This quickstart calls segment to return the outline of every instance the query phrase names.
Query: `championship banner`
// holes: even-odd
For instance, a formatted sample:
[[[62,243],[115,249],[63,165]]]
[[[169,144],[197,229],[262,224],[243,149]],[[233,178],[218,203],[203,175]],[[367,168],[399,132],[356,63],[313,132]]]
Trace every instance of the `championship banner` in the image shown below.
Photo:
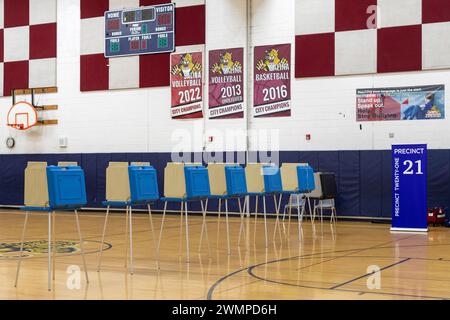
[[[203,118],[203,91],[202,87],[203,71],[203,57],[202,52],[193,52],[195,53],[175,54],[171,54],[171,113],[172,119],[194,119]]]
[[[209,52],[209,119],[239,118],[243,118],[244,114],[244,107],[243,103],[244,97],[243,66],[243,48],[215,50]]]
[[[431,86],[403,87],[394,88],[362,89],[357,89],[357,113],[356,115],[357,121],[375,121],[398,120],[420,120],[441,119],[445,118],[445,85],[433,85]]]
[[[291,56],[291,44],[280,44],[282,45],[264,46],[255,47],[254,52],[254,110],[253,108],[254,117],[287,117],[291,116],[291,70],[290,66]]]

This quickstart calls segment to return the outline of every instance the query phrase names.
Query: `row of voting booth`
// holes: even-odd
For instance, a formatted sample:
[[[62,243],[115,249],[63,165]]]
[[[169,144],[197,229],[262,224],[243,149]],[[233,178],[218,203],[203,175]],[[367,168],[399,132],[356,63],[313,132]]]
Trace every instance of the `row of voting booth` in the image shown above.
[[[262,214],[264,219],[265,247],[268,247],[267,211],[266,204],[267,198],[272,198],[275,207],[276,221],[273,237],[275,241],[278,230],[281,237],[280,219],[281,205],[284,194],[289,197],[288,202],[284,207],[282,219],[284,220],[287,212],[290,222],[292,209],[296,210],[298,215],[298,236],[301,241],[301,226],[306,208],[314,209],[310,212],[311,222],[318,214],[323,222],[323,209],[330,209],[330,222],[336,222],[336,213],[334,201],[337,192],[334,174],[324,173],[314,173],[312,168],[307,164],[285,163],[279,168],[271,164],[249,163],[245,168],[238,164],[213,163],[206,167],[196,163],[167,163],[164,172],[164,196],[160,197],[156,170],[148,163],[110,162],[106,172],[106,200],[102,204],[107,208],[102,233],[97,270],[101,271],[102,257],[109,216],[111,208],[125,208],[126,243],[125,265],[132,275],[134,273],[133,254],[133,207],[145,206],[148,211],[151,235],[155,247],[157,268],[159,268],[159,255],[165,219],[169,204],[178,204],[181,217],[185,225],[187,262],[189,259],[189,238],[188,215],[189,203],[200,202],[203,219],[200,236],[199,251],[205,238],[209,249],[209,240],[206,220],[209,199],[218,200],[217,214],[225,213],[227,236],[227,253],[231,254],[228,201],[237,201],[241,221],[238,240],[238,246],[245,231],[243,220],[250,215],[250,199],[255,198],[255,224],[258,217],[260,201],[262,202]],[[56,166],[49,166],[44,162],[29,162],[25,172],[24,210],[26,214],[21,243],[16,279],[17,286],[29,213],[35,211],[48,212],[48,286],[50,291],[55,268],[55,253],[54,220],[56,211],[74,211],[79,235],[81,252],[87,281],[88,277],[83,248],[83,240],[80,229],[78,211],[87,204],[85,183],[83,170],[75,163],[60,163]],[[163,201],[164,207],[158,239],[156,237],[151,206],[156,201]],[[311,206],[311,198],[315,206]]]

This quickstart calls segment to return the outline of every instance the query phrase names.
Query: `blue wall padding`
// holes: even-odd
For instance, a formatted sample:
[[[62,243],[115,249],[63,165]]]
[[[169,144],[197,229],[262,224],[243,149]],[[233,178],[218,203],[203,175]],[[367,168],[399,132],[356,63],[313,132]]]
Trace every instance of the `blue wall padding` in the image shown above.
[[[382,186],[380,182],[382,176],[381,153],[377,151],[361,151],[360,154],[359,171],[360,175],[359,186],[359,192],[360,212],[364,212],[369,216],[377,217],[381,216],[382,205],[381,200],[382,190]]]
[[[101,207],[101,203],[107,199],[105,198],[106,192],[106,169],[110,161],[112,161],[112,154],[98,154],[97,157],[96,166],[97,170],[96,189],[95,201],[92,205],[96,207]],[[90,196],[87,197],[90,198]]]
[[[360,211],[360,180],[359,153],[353,152],[345,151],[339,153],[339,173],[337,176],[337,185],[340,190],[346,190],[346,192],[341,194],[339,198],[339,206],[343,212],[348,212],[348,215],[358,215]]]
[[[83,169],[85,173],[86,189],[87,195],[87,199],[88,203],[93,204],[91,203],[96,203],[97,195],[96,191],[97,189],[97,156],[94,154],[83,154],[81,162],[79,164]]]
[[[428,154],[428,168],[427,166],[428,174],[428,203],[430,207],[439,206],[443,203],[447,203],[450,196],[450,159],[450,152],[447,150],[435,150]]]
[[[314,170],[316,173],[319,169],[319,152],[307,152],[303,151],[298,153],[298,163],[309,163],[309,164]],[[293,163],[296,161],[290,161]]]
[[[339,181],[338,176],[339,178],[339,165],[340,167],[339,158],[339,152],[337,151],[320,151],[322,152],[318,152],[318,169],[314,171],[327,172],[334,172],[336,175],[336,181]]]
[[[390,150],[377,151],[286,151],[280,152],[280,167],[283,162],[307,162],[317,171],[335,172],[339,196],[336,200],[338,215],[378,217],[391,217],[391,154]],[[171,161],[171,153],[118,153],[100,154],[41,154],[19,155],[0,155],[0,204],[7,205],[23,205],[24,171],[28,161],[47,161],[49,165],[56,165],[58,161],[77,161],[85,171],[87,198],[89,207],[102,207],[101,202],[105,200],[106,170],[109,161],[139,161],[150,162],[157,171],[158,175],[158,186],[162,196],[164,188],[164,168],[167,162]],[[428,206],[450,206],[450,150],[428,150]],[[274,209],[272,197],[267,197],[267,210],[272,213]],[[217,210],[218,200],[209,200],[209,210]],[[237,211],[236,201],[232,200],[228,203],[230,210]],[[188,206],[192,210],[200,210],[200,204],[193,203]],[[157,202],[152,208],[163,209],[163,203]],[[251,210],[254,210],[254,197],[251,201]],[[179,208],[174,204],[170,204],[170,208],[175,209]],[[239,154],[235,152],[233,157],[237,160]],[[289,199],[285,195],[283,204]],[[261,200],[258,208],[263,209]]]
[[[391,217],[392,205],[392,160],[391,151],[381,151],[382,157],[382,175],[381,179],[382,191],[382,204],[381,217]]]

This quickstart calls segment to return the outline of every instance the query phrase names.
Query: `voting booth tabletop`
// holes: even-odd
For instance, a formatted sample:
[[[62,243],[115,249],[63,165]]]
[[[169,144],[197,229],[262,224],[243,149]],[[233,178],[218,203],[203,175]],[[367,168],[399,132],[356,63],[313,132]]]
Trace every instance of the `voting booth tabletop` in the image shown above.
[[[52,291],[47,291],[47,270],[46,247],[47,213],[33,213],[30,217],[31,224],[26,237],[19,286],[14,288],[14,276],[17,264],[19,239],[25,212],[13,210],[1,210],[4,223],[0,224],[0,274],[5,275],[0,283],[0,299],[60,299],[64,300],[85,299],[189,300],[254,299],[270,300],[277,299],[342,299],[346,300],[449,299],[450,235],[445,227],[430,228],[428,234],[392,234],[386,225],[363,222],[338,221],[337,225],[328,222],[312,224],[305,220],[302,226],[302,238],[299,243],[295,222],[281,222],[281,238],[270,238],[267,251],[264,246],[264,219],[246,219],[240,247],[237,246],[241,219],[234,216],[230,218],[231,255],[227,255],[225,217],[207,216],[210,246],[210,254],[206,245],[197,252],[202,224],[202,216],[190,215],[189,222],[191,253],[190,263],[186,263],[184,235],[180,227],[180,215],[167,215],[160,255],[160,271],[155,264],[155,251],[150,234],[148,216],[137,214],[133,216],[135,273],[131,276],[124,267],[126,242],[123,213],[112,212],[104,247],[102,271],[97,273],[99,241],[104,220],[104,212],[81,212],[80,219],[90,283],[85,284],[75,223],[72,212],[58,212],[55,223],[57,244],[56,271]],[[273,234],[276,219],[268,219],[269,236]],[[161,225],[161,215],[154,215],[155,229]]]

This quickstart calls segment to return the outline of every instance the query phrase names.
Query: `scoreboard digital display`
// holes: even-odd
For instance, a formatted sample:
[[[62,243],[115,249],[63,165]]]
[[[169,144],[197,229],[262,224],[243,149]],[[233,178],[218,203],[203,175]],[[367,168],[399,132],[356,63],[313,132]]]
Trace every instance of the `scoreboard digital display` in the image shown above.
[[[131,9],[109,11],[105,12],[105,49],[104,53],[106,58],[126,56],[171,52],[175,51],[175,27],[174,23],[175,19],[175,5],[170,3],[154,6]]]

